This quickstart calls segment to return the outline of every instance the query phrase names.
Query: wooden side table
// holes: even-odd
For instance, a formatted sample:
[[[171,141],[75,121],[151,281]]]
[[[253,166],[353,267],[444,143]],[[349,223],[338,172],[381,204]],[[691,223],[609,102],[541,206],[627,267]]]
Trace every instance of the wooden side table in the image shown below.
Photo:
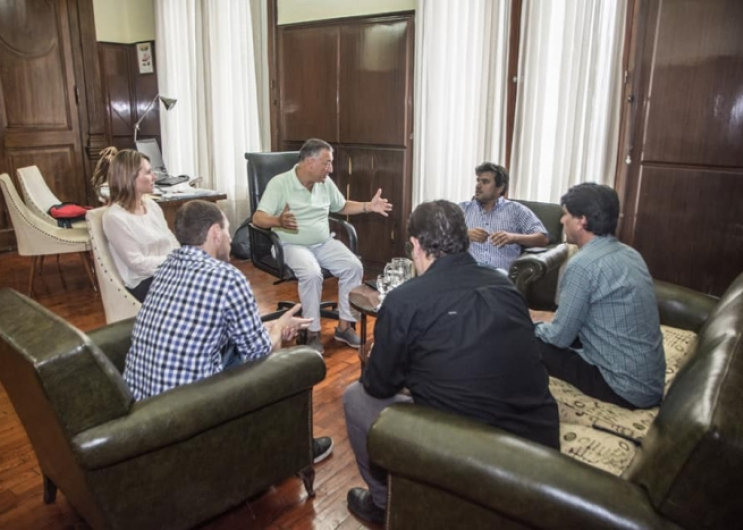
[[[359,336],[360,340],[359,357],[363,367],[368,357],[367,344],[367,316],[377,317],[377,308],[379,305],[379,296],[377,291],[366,285],[362,285],[352,289],[349,294],[349,299],[350,305],[360,313],[360,325]]]

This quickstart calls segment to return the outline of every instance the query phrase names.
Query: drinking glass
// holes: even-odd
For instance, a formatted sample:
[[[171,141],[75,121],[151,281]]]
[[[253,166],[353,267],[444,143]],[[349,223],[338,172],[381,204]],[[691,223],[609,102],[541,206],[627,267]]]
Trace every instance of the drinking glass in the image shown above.
[[[390,290],[395,288],[402,284],[405,280],[403,271],[393,268],[387,271],[387,279],[390,286]]]
[[[389,280],[388,276],[383,274],[378,276],[376,284],[379,297],[379,304],[377,307],[378,310],[381,306],[386,296],[392,288],[391,284]]]
[[[411,259],[405,258],[401,258],[393,258],[391,264],[392,268],[398,271],[402,278],[402,283],[414,277],[414,265]]]

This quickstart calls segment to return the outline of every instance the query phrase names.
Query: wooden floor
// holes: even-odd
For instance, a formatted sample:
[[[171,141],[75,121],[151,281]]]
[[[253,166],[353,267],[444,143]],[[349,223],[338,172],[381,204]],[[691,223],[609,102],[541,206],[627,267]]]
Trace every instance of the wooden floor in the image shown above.
[[[345,501],[348,488],[364,485],[356,467],[347,438],[341,398],[344,389],[359,376],[360,367],[356,351],[332,339],[333,321],[323,321],[323,329],[327,377],[314,391],[314,436],[330,435],[335,443],[333,456],[316,466],[315,499],[308,499],[300,480],[293,478],[275,486],[261,497],[245,503],[205,524],[200,528],[220,530],[252,528],[287,529],[335,529],[382,528],[375,525],[366,525],[349,514]],[[5,392],[0,385],[0,529],[8,530],[25,529],[84,529],[88,527],[67,502],[63,494],[58,495],[55,504],[45,505],[42,500],[42,479],[33,450]],[[36,280],[34,299],[85,332],[106,324],[100,297],[93,290],[77,255],[61,256],[58,267],[53,257],[48,258]],[[274,286],[272,277],[256,269],[248,262],[232,261],[244,273],[251,283],[262,313],[273,311],[276,300],[296,300],[296,283],[286,283]],[[30,260],[13,253],[0,253],[0,287],[11,287],[25,294],[30,270]],[[337,297],[337,282],[325,281],[325,300]]]

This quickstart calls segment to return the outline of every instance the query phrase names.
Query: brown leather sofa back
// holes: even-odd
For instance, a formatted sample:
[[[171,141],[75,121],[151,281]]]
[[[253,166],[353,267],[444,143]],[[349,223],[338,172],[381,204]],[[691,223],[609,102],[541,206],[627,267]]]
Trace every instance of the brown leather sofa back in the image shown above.
[[[625,474],[626,478],[644,487],[658,511],[684,527],[703,527],[732,528],[740,525],[741,503],[732,501],[731,493],[743,490],[743,274],[730,286],[700,331],[697,351],[676,377],[649,432],[643,441],[641,451]]]

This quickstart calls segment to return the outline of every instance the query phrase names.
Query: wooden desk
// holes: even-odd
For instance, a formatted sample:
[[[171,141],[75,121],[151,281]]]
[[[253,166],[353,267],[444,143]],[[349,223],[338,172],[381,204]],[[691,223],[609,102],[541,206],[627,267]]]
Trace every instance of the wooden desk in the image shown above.
[[[212,194],[205,195],[190,194],[180,197],[176,195],[169,197],[153,197],[158,203],[163,211],[164,216],[171,231],[175,230],[175,218],[178,208],[182,205],[193,200],[202,200],[210,202],[215,202],[227,199],[227,195],[219,192],[215,192]]]

